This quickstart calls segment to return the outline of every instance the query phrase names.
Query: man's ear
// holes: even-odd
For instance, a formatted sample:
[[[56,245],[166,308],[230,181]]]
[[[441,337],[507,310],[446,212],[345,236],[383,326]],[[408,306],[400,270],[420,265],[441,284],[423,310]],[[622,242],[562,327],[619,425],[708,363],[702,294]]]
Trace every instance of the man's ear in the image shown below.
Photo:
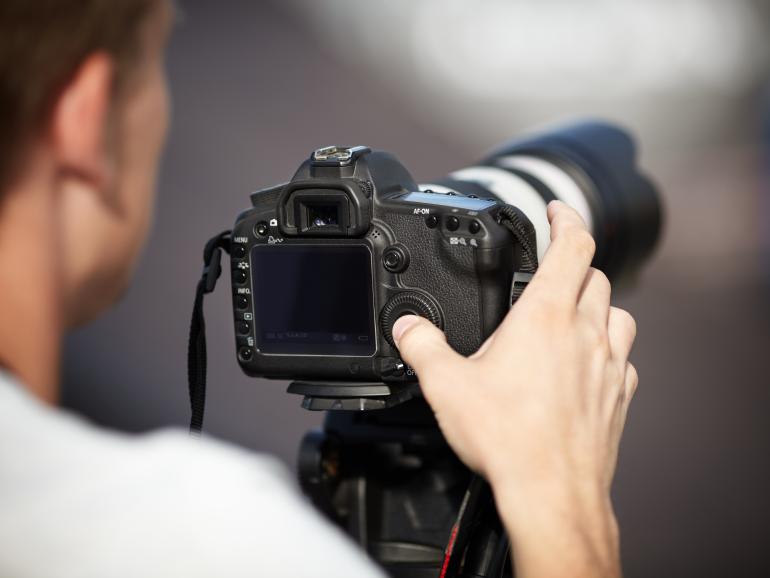
[[[94,53],[84,60],[74,75],[65,86],[54,105],[50,123],[53,151],[56,162],[63,173],[81,180],[100,190],[107,188],[112,178],[112,161],[108,144],[108,133],[112,100],[112,89],[114,66],[112,58],[104,53]]]

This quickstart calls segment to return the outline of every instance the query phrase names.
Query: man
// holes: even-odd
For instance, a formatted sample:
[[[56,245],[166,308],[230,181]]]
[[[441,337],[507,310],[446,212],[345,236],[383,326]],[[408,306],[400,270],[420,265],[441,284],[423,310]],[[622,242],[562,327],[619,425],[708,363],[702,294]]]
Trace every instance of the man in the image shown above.
[[[0,11],[0,367],[0,576],[287,576],[374,577],[382,574],[349,540],[312,510],[274,460],[211,441],[193,441],[180,431],[133,437],[101,430],[55,408],[62,337],[69,328],[94,318],[120,296],[130,278],[150,222],[155,172],[166,131],[168,108],[162,58],[172,12],[166,0],[3,0]],[[595,246],[578,215],[562,203],[548,206],[552,242],[536,277],[501,326],[476,354],[466,359],[450,349],[440,331],[421,318],[404,317],[395,325],[394,336],[404,359],[414,367],[446,438],[460,457],[489,481],[513,546],[517,576],[620,576],[618,533],[609,497],[620,435],[638,377],[627,359],[636,331],[631,316],[610,306],[610,287],[605,275],[589,267]]]

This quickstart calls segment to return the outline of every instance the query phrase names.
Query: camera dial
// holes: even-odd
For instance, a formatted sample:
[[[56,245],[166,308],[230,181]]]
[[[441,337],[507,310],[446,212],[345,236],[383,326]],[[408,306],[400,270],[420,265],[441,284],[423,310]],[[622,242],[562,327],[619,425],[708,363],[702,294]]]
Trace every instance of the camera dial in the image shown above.
[[[380,319],[380,324],[383,334],[388,342],[395,348],[395,344],[392,334],[393,327],[398,318],[410,314],[417,315],[426,318],[442,330],[443,324],[439,307],[434,300],[422,293],[415,291],[404,291],[395,295],[386,303],[381,312]]]

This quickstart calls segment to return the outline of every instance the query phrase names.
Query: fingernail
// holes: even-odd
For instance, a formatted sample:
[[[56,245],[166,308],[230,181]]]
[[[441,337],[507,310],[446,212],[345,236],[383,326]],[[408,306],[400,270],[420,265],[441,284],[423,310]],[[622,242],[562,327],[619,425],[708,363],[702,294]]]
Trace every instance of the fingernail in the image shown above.
[[[392,335],[394,340],[397,344],[404,333],[415,324],[419,322],[419,317],[415,315],[404,315],[395,321],[392,331]]]

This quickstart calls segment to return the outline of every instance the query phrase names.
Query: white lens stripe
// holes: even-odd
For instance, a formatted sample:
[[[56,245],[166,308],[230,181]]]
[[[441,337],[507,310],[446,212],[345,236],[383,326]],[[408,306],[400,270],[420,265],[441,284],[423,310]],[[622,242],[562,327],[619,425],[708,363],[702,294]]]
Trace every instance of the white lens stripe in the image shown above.
[[[550,226],[547,219],[546,204],[537,190],[523,179],[504,169],[493,167],[471,167],[452,173],[450,177],[457,180],[475,182],[488,189],[504,202],[519,208],[530,220],[535,227],[538,255],[538,259],[541,260],[550,241]]]
[[[593,233],[594,229],[593,219],[590,207],[584,193],[571,176],[559,167],[543,159],[537,157],[521,155],[515,155],[501,158],[496,161],[500,166],[517,169],[529,174],[538,179],[549,188],[557,199],[564,202],[575,209],[584,220],[589,230]]]

